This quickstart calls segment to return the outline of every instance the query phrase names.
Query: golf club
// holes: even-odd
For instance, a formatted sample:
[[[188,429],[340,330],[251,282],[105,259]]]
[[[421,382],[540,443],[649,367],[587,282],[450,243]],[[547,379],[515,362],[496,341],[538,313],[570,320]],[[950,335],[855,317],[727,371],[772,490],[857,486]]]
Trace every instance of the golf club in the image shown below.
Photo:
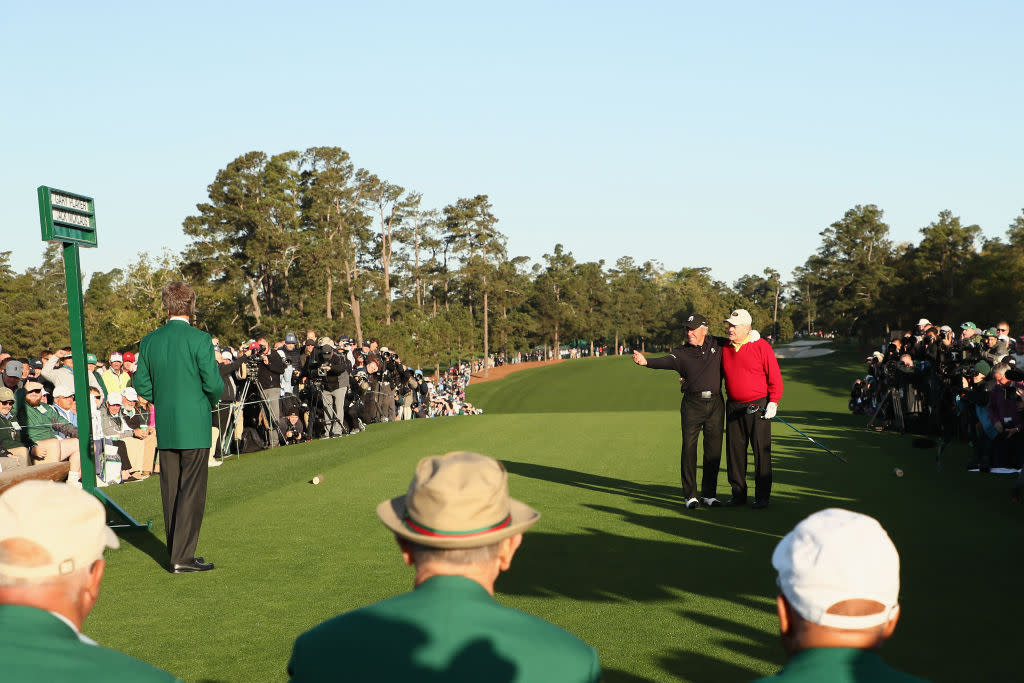
[[[848,462],[845,458],[826,447],[799,429],[777,415],[773,419],[777,420],[789,427],[808,440],[820,448],[832,455],[839,460],[845,463]],[[764,413],[765,409],[754,404],[747,407],[747,414]]]

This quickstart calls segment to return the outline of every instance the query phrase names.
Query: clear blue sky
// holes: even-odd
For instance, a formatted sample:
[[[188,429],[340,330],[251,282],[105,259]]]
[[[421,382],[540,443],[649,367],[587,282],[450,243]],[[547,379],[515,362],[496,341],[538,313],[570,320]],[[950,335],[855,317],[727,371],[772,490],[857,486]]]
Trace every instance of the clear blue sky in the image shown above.
[[[786,276],[819,245],[819,232],[858,202],[883,207],[895,241],[917,241],[918,230],[946,208],[997,237],[1024,206],[1020,167],[1024,140],[1023,3],[871,2],[747,2],[285,3],[208,1],[168,3],[8,3],[0,23],[0,84],[2,245],[19,270],[36,263],[41,252],[35,188],[43,183],[96,197],[100,247],[83,255],[84,270],[110,269],[145,251],[183,248],[182,219],[194,211],[218,169],[248,150],[274,153],[322,144],[344,147],[358,165],[425,195],[425,205],[441,207],[461,196],[489,194],[512,252],[538,258],[560,241],[581,260],[658,259],[667,267],[708,266],[725,282],[772,265]]]

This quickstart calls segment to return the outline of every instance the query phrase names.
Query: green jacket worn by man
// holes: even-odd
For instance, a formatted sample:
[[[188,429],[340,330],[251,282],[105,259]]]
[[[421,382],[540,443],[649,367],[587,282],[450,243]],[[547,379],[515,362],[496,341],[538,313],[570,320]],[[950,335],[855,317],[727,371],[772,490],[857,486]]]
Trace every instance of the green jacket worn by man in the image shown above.
[[[497,461],[472,453],[459,452],[421,460],[407,494],[381,503],[376,514],[395,535],[406,563],[416,567],[415,590],[330,619],[297,638],[288,667],[292,682],[348,680],[410,681],[447,683],[492,681],[532,683],[593,683],[600,679],[601,672],[596,651],[563,629],[531,615],[500,605],[493,596],[494,582],[500,572],[508,569],[525,530],[539,518],[539,512],[508,496],[506,471]]]
[[[141,342],[134,383],[137,393],[151,402],[156,410],[156,432],[160,463],[160,480],[170,571],[180,573],[211,570],[214,564],[201,561],[195,555],[206,501],[208,455],[212,440],[212,411],[218,404],[223,388],[210,335],[191,326],[190,321],[195,309],[195,293],[185,282],[175,281],[163,287],[162,298],[169,319],[164,326],[146,335]]]
[[[118,651],[100,646],[79,631],[96,600],[105,568],[103,548],[118,548],[119,541],[107,525],[104,506],[94,497],[80,489],[49,481],[28,481],[16,485],[0,496],[0,658],[3,681],[44,681],[48,683],[175,682],[176,677]],[[126,623],[125,633],[133,631]]]
[[[922,683],[920,679],[891,668],[877,653],[894,631],[899,617],[899,556],[894,544],[879,523],[869,516],[833,507],[816,513],[802,521],[778,543],[772,557],[780,593],[776,599],[782,642],[791,659],[778,674],[759,682],[792,683]]]

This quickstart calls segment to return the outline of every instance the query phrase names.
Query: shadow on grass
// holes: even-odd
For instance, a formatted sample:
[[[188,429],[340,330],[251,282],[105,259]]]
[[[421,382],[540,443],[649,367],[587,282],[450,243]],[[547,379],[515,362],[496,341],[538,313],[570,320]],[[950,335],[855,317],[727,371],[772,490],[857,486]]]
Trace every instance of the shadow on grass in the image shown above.
[[[164,570],[169,569],[170,557],[165,543],[158,538],[149,530],[140,529],[138,530],[129,530],[119,534],[120,540],[130,545],[146,554]]]

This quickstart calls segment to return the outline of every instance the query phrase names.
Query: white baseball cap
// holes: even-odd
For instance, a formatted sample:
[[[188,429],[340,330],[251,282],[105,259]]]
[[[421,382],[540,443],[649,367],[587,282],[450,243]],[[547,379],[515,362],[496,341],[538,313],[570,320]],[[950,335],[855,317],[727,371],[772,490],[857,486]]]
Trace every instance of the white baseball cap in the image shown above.
[[[123,359],[120,353],[113,353],[110,357],[109,362],[123,362]]]
[[[885,624],[898,613],[899,575],[899,557],[896,547],[880,524],[872,517],[842,509],[831,508],[816,513],[803,520],[778,543],[772,557],[772,564],[778,572],[777,582],[783,594],[800,616],[814,624],[843,629],[863,629]],[[854,599],[877,601],[885,606],[879,613],[865,616],[847,616],[827,613],[837,603]]]
[[[111,392],[108,393],[106,402],[110,405],[119,405],[119,406],[123,404],[122,398],[122,394],[119,392]]]
[[[75,391],[73,387],[69,385],[65,384],[60,384],[54,389],[53,394],[54,398],[61,397],[69,397],[75,395]]]
[[[931,323],[928,319],[924,318],[921,318],[918,322],[918,326],[926,326],[931,325]]]
[[[229,361],[234,359],[232,354],[229,350],[225,350],[221,352],[221,357],[226,360],[230,360]]]
[[[134,401],[138,401],[138,394],[136,390],[132,387],[127,387],[121,393],[124,400]]]
[[[34,543],[40,550],[40,563],[29,566],[6,563],[4,554],[0,554],[0,576],[23,579],[39,579],[66,575],[89,566],[101,557],[105,548],[119,548],[119,540],[106,523],[106,511],[98,499],[80,489],[68,485],[50,481],[27,481],[11,487],[0,498],[0,548],[9,540],[18,539]]]
[[[744,309],[737,309],[731,312],[731,316],[724,321],[731,325],[743,325],[750,326],[752,323],[752,319],[750,313]]]

